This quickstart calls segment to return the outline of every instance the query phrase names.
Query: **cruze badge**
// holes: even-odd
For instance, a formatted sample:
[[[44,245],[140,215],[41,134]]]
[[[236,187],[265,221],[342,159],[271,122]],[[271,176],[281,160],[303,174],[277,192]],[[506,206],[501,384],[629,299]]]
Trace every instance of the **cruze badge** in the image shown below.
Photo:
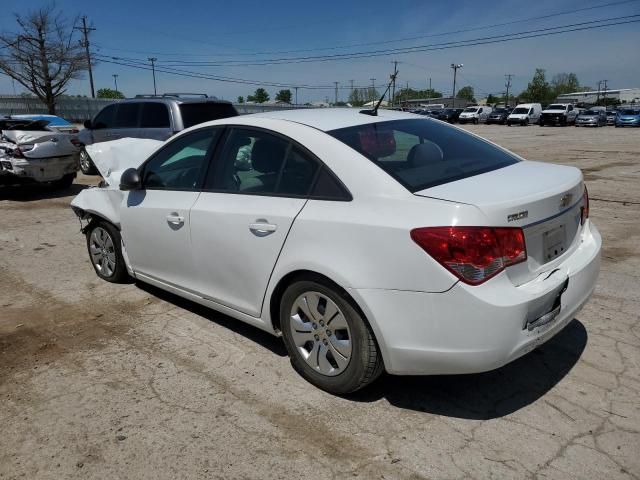
[[[571,203],[573,196],[573,194],[569,193],[564,195],[563,195],[560,200],[560,209],[568,207]]]
[[[508,218],[508,222],[510,222],[520,220],[528,217],[528,210],[524,210],[513,214],[508,215],[507,220]]]

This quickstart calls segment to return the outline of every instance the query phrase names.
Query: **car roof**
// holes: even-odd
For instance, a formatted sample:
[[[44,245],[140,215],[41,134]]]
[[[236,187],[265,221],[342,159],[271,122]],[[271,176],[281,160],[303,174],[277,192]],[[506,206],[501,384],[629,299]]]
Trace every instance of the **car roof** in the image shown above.
[[[139,103],[144,102],[165,103],[163,104],[174,103],[180,104],[187,103],[208,103],[227,104],[231,104],[232,102],[226,100],[222,100],[214,98],[205,98],[193,97],[189,98],[179,97],[166,97],[145,97],[125,99],[116,103]]]
[[[265,118],[289,121],[299,123],[323,131],[327,131],[359,125],[370,124],[392,120],[411,119],[420,119],[424,121],[425,117],[411,113],[384,109],[380,109],[377,116],[368,115],[360,112],[363,108],[312,108],[308,109],[295,109],[264,112],[255,114],[245,115],[233,118],[234,123],[240,118]]]

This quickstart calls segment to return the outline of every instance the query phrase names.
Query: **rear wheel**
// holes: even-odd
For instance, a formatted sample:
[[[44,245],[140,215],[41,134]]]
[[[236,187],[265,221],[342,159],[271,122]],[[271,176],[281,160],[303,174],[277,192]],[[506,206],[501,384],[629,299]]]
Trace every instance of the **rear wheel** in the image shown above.
[[[308,381],[318,387],[333,394],[346,394],[361,389],[376,379],[383,372],[383,362],[372,331],[347,295],[328,283],[311,280],[301,280],[290,285],[283,295],[280,307],[281,326],[285,344],[295,370]]]
[[[94,175],[99,174],[97,170],[85,148],[83,148],[79,154],[80,164],[80,169],[84,175]]]
[[[86,232],[87,247],[92,264],[96,273],[101,279],[114,283],[125,283],[129,278],[121,247],[121,237],[119,231],[111,224],[103,220],[98,220],[92,222]]]
[[[479,122],[479,121],[477,118],[473,120],[473,122],[476,126]]]

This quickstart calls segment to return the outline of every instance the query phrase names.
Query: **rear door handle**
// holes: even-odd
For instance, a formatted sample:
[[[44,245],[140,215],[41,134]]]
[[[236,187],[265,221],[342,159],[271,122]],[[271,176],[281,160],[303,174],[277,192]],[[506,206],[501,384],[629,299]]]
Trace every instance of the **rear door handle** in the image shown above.
[[[249,230],[256,236],[260,237],[264,237],[269,235],[273,233],[277,230],[277,225],[268,223],[266,219],[257,219],[256,222],[249,225]]]
[[[180,225],[184,224],[184,217],[175,212],[169,214],[166,218],[168,223],[175,225]]]

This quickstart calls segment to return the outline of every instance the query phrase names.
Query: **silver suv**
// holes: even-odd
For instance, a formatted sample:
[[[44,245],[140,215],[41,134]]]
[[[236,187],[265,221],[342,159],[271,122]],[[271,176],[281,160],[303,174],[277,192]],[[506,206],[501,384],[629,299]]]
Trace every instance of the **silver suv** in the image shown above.
[[[237,116],[238,112],[231,103],[202,95],[198,98],[187,98],[177,94],[166,94],[161,96],[147,95],[139,95],[134,98],[107,105],[91,120],[87,120],[84,124],[85,129],[78,134],[78,140],[85,145],[109,141],[127,137],[165,140],[180,131],[197,124],[217,119]],[[87,175],[94,175],[98,173],[84,147],[80,153],[80,170]]]

